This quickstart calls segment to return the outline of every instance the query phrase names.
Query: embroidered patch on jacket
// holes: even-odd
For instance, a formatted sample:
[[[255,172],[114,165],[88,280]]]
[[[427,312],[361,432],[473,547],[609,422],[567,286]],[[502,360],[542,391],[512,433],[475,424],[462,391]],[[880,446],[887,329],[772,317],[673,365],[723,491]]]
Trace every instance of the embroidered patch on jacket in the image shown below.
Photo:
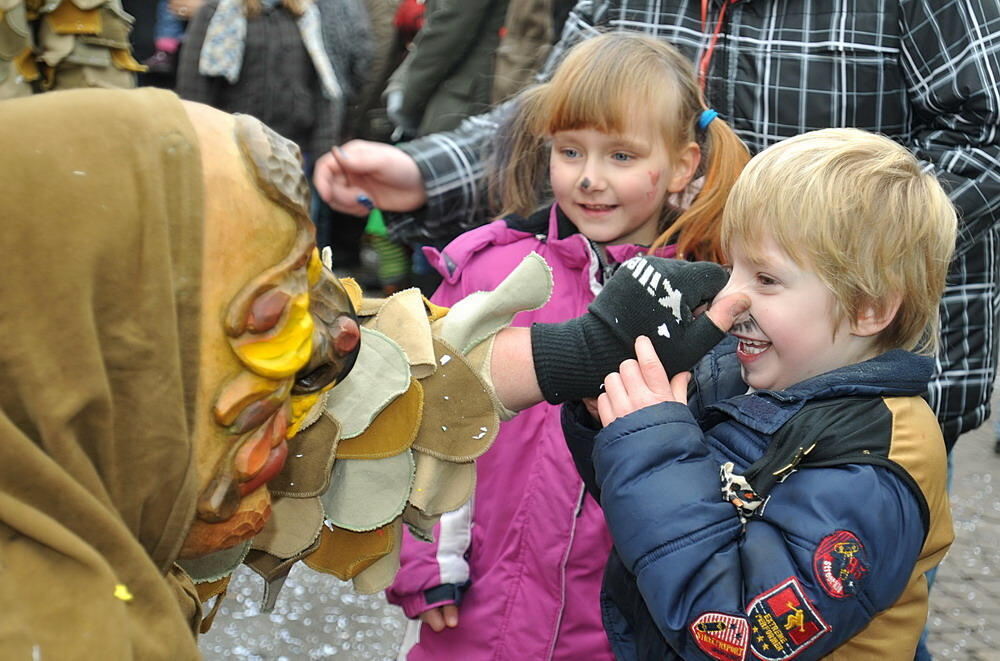
[[[757,657],[768,660],[792,659],[831,629],[806,597],[803,589],[797,578],[793,576],[770,590],[759,595],[746,607],[750,624],[750,648]]]
[[[694,640],[699,648],[711,657],[720,661],[744,661],[748,647],[748,639],[749,625],[744,617],[715,612],[706,612],[700,616],[690,625],[689,629]]]
[[[869,566],[865,548],[854,534],[845,530],[840,530],[822,539],[814,553],[813,566],[817,580],[827,594],[835,598],[842,599],[856,594],[863,578],[868,572]]]

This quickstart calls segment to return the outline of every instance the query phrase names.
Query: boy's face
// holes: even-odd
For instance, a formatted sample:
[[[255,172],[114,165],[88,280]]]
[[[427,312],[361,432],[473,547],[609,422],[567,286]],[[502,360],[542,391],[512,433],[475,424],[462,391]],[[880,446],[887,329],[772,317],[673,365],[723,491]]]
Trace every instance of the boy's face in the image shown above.
[[[760,243],[759,260],[751,260],[741,244],[731,246],[732,272],[729,282],[719,297],[738,292],[746,294],[752,302],[746,317],[729,331],[740,340],[737,351],[744,381],[757,390],[781,390],[819,374],[867,359],[872,355],[870,338],[853,335],[850,319],[836,320],[836,303],[834,295],[816,273],[796,264],[768,235]]]

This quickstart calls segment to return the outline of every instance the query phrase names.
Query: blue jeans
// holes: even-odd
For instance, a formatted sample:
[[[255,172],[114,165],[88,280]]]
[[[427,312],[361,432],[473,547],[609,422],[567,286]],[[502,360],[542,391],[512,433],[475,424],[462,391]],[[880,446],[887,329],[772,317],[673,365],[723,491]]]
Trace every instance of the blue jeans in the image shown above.
[[[154,38],[173,38],[180,39],[184,34],[186,27],[186,22],[168,10],[168,0],[159,0],[157,7],[157,12],[156,23],[154,33]]]
[[[925,623],[914,657],[915,661],[932,661],[933,657],[927,646],[927,640],[929,632],[928,625]],[[953,466],[951,455],[949,452],[947,460],[947,490],[950,495],[952,490]],[[930,592],[936,578],[936,574],[938,570],[938,566],[927,571],[925,575],[928,587],[928,592]],[[999,418],[996,427],[1000,433],[1000,420]]]

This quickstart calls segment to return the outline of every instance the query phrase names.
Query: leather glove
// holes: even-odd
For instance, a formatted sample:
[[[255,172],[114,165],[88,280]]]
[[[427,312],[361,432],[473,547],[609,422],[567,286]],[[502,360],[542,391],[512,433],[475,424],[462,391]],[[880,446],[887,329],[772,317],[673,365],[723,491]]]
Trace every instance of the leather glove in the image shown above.
[[[685,261],[639,255],[625,262],[610,279],[584,315],[559,324],[534,324],[531,329],[532,349],[536,375],[544,397],[551,404],[600,395],[604,376],[618,369],[622,361],[634,357],[634,342],[638,336],[645,335],[651,340],[669,375],[688,370],[726,335],[705,315],[694,318],[693,310],[711,301],[729,280],[726,271],[714,263]]]

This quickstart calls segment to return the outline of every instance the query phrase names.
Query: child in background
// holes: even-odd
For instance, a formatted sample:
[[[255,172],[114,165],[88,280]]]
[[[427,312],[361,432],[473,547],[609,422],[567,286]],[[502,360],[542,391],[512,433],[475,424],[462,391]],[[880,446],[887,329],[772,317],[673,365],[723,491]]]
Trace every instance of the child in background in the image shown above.
[[[723,245],[732,262],[731,279],[716,301],[732,293],[749,299],[749,309],[730,331],[732,336],[688,371],[668,377],[644,337],[636,342],[637,358],[607,377],[597,408],[605,427],[593,440],[594,484],[616,545],[603,585],[605,621],[619,658],[912,659],[928,611],[925,572],[940,563],[953,539],[946,485],[945,445],[933,412],[921,397],[933,370],[939,303],[956,237],[956,213],[940,185],[907,150],[888,139],[852,129],[828,129],[784,141],[755,156],[731,192],[723,219]],[[567,419],[567,434],[579,440],[588,434],[586,409],[579,404]]]
[[[154,34],[154,53],[142,63],[149,68],[149,73],[172,75],[176,74],[177,56],[187,25],[188,17],[177,14],[171,9],[169,0],[159,0],[157,4]],[[185,5],[183,11],[188,11]]]
[[[563,321],[584,313],[609,274],[621,263],[641,253],[715,260],[720,256],[719,223],[723,201],[749,155],[735,134],[706,107],[690,64],[672,47],[649,37],[620,33],[597,36],[573,48],[550,81],[522,94],[517,127],[504,176],[505,208],[516,212],[462,235],[441,252],[428,251],[429,259],[445,279],[432,300],[445,306],[476,291],[493,289],[529,252],[538,252],[552,266],[554,285],[551,301],[538,310],[517,315],[513,325]],[[492,448],[479,459],[474,504],[443,516],[432,545],[405,536],[401,571],[386,595],[412,619],[399,657],[412,659],[612,659],[601,621],[598,590],[611,541],[598,505],[585,492],[561,433],[558,407],[540,403],[504,424]],[[538,197],[538,149],[544,139],[553,201]]]

